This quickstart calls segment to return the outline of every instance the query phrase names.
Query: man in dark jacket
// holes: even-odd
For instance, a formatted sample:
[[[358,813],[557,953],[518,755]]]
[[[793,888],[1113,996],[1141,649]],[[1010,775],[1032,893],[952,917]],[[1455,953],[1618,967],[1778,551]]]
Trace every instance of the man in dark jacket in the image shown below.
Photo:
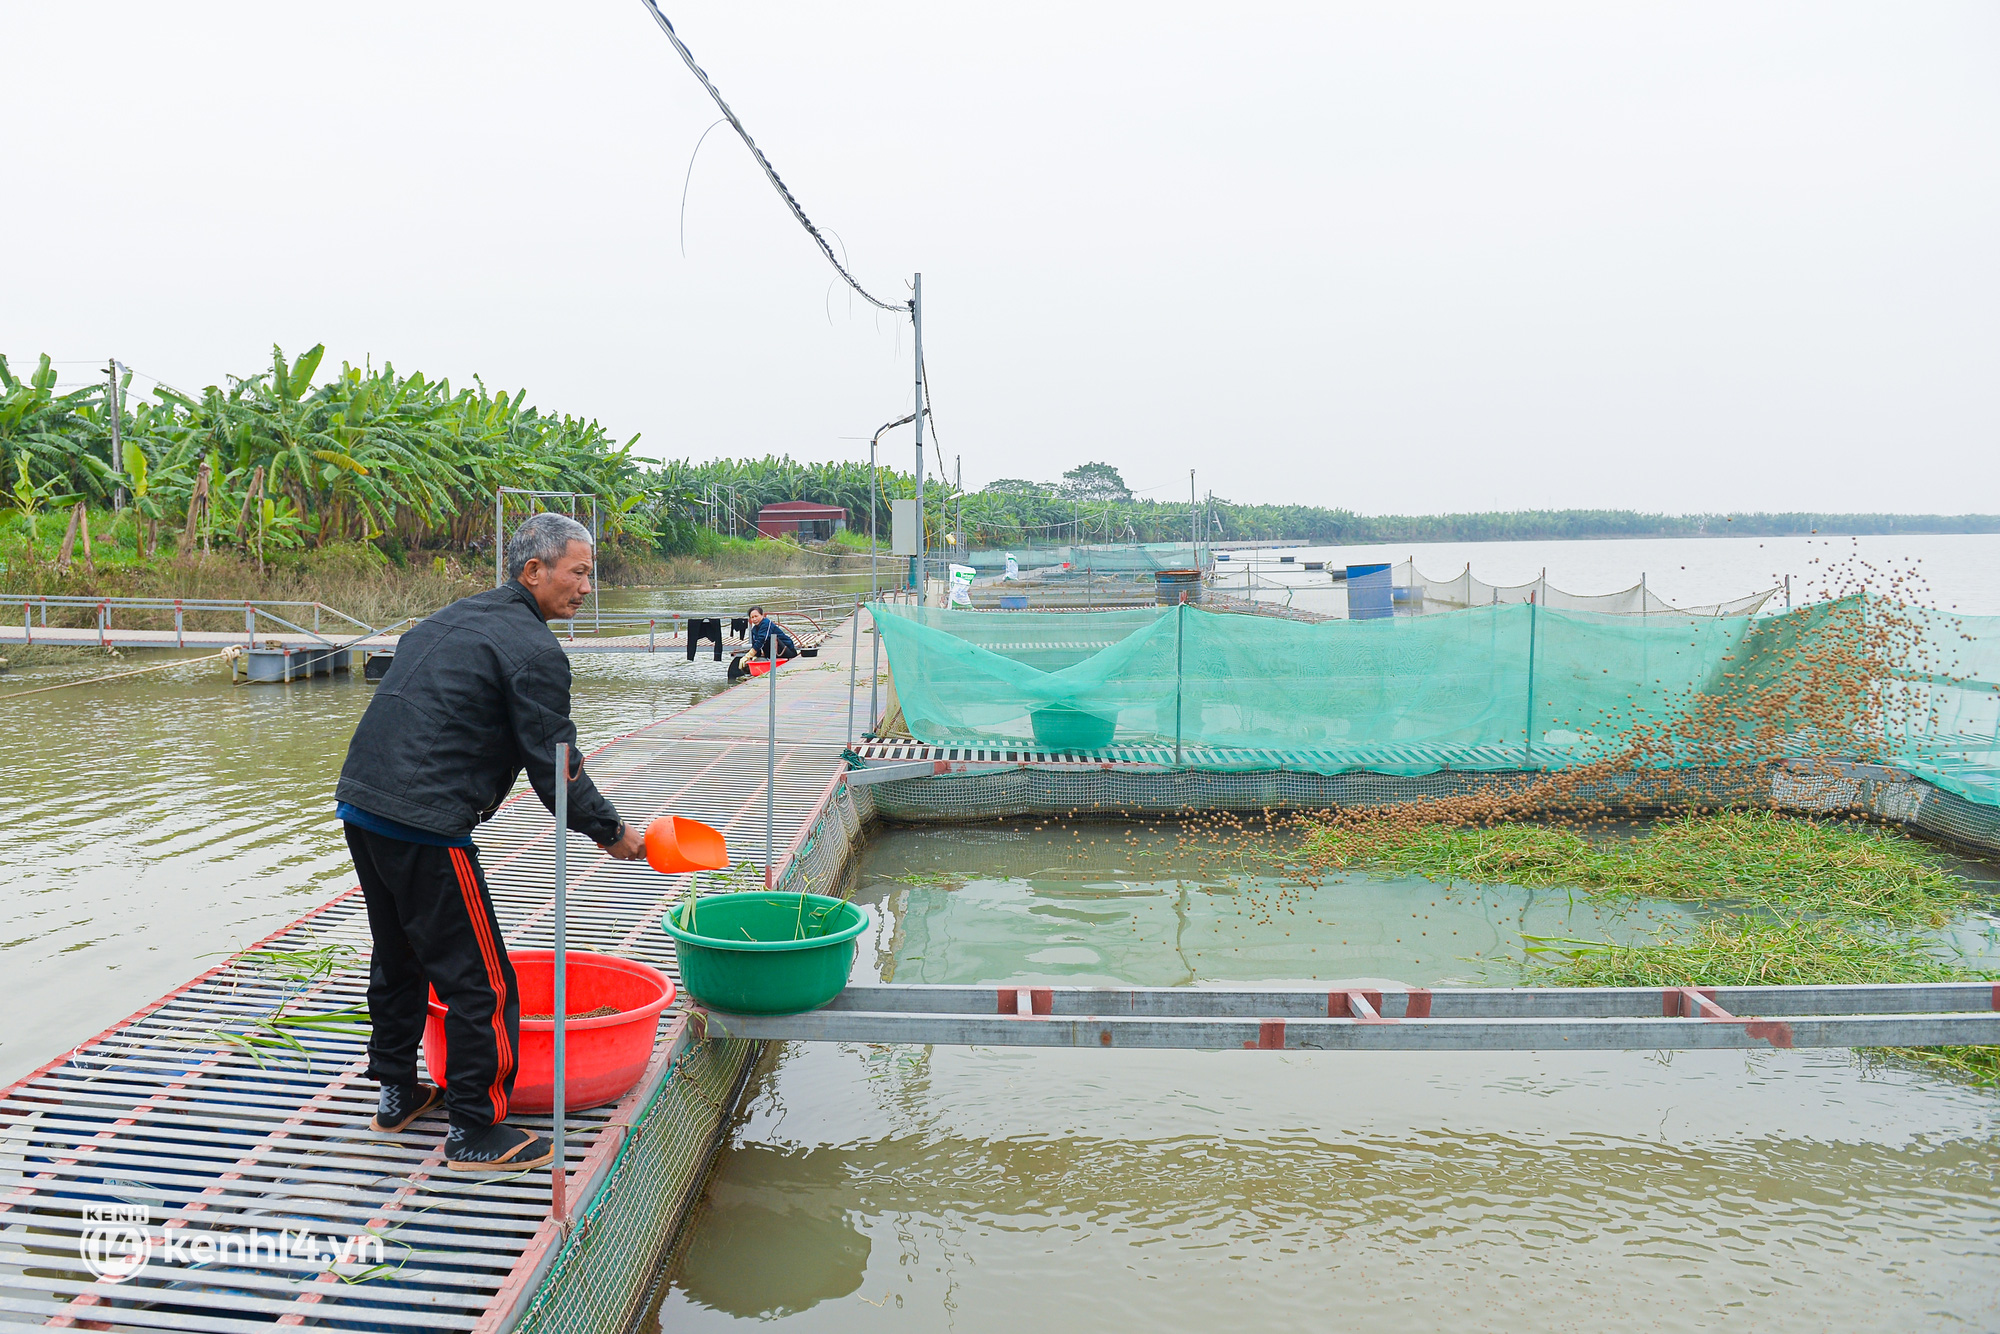
[[[524,521],[508,547],[509,584],[460,600],[407,632],[352,739],[335,796],[364,894],[374,943],[368,997],[372,1028],[368,1076],[380,1084],[375,1131],[398,1132],[442,1101],[449,1119],[446,1165],[461,1171],[519,1171],[551,1161],[550,1141],[505,1123],[516,1070],[520,1008],[518,990],[470,832],[504,802],[523,768],[544,806],[554,809],[557,743],[569,743],[568,824],[616,858],[643,856],[643,844],[583,771],[570,712],[571,673],[567,655],[545,622],[572,617],[589,592],[594,550],[588,530],[565,516],[543,513]],[[446,1005],[447,1075],[443,1091],[417,1082],[415,1064],[426,1016],[428,988]]]

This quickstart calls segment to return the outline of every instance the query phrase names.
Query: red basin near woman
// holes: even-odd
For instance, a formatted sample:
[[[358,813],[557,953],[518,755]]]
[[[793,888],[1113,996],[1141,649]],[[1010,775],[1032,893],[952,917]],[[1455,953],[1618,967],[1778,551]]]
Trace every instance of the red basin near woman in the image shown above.
[[[677,995],[671,978],[644,963],[601,954],[574,950],[567,953],[567,1011],[573,1017],[610,1005],[617,1013],[588,1018],[569,1018],[566,1027],[566,1108],[575,1110],[613,1103],[637,1083],[652,1057],[659,1016]],[[511,950],[523,1017],[511,1110],[526,1114],[549,1114],[554,1108],[553,1018],[532,1019],[524,1016],[553,1014],[554,960],[551,950]],[[425,1061],[432,1080],[441,1085],[447,1077],[446,1008],[432,992],[424,1037]]]

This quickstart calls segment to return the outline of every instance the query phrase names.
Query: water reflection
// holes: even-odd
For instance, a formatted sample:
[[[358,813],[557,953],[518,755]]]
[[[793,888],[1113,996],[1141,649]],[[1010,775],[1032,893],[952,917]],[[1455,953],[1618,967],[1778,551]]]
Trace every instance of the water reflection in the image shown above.
[[[701,1228],[694,1234],[678,1273],[685,1300],[734,1316],[766,1318],[800,1313],[825,1300],[844,1297],[860,1289],[872,1249],[871,1240],[854,1225],[846,1197],[851,1165],[843,1155],[759,1145],[747,1146],[728,1177],[710,1193]]]
[[[1522,978],[1524,936],[1634,941],[1699,915],[1682,905],[1639,902],[1612,906],[1562,889],[1440,885],[1417,878],[1388,879],[1355,872],[1309,887],[1243,861],[1232,849],[1192,846],[1173,828],[1098,824],[1036,834],[1030,825],[889,831],[862,854],[856,899],[874,905],[891,933],[876,955],[859,958],[856,971],[868,979],[900,982],[1031,981],[1068,985],[1189,985],[1250,982],[1280,984],[1363,978],[1393,979],[1412,985],[1512,985]]]
[[[0,1027],[0,1079],[10,1080],[100,1030],[352,884],[352,869],[332,809],[332,788],[352,732],[373,689],[357,677],[233,686],[213,659],[146,676],[58,691],[8,705],[25,738],[0,789],[0,1002],[10,1019]],[[594,655],[575,658],[575,713],[584,746],[593,747],[724,687],[722,666],[665,655]],[[107,664],[96,656],[9,675],[9,690],[102,674]],[[160,657],[136,652],[127,661],[144,666]]]
[[[663,1329],[703,1330],[754,1317],[803,1331],[954,1330],[1668,1329],[1993,1328],[2000,1319],[2000,1105],[1991,1094],[1842,1052],[1216,1053],[790,1044],[771,1053],[658,1314]],[[1379,974],[1414,983],[1516,979],[1521,928],[1597,937],[1643,931],[1684,911],[1657,905],[1618,915],[1566,895],[1359,879],[1289,898],[1223,854],[1121,826],[889,831],[863,853],[859,891],[878,916],[858,971],[902,981],[1217,982]],[[1313,953],[1334,931],[1363,954]]]

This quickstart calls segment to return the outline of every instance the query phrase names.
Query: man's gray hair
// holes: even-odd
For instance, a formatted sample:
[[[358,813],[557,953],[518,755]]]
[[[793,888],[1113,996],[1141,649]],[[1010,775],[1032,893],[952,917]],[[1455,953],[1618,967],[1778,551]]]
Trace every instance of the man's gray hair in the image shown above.
[[[545,567],[553,566],[563,556],[571,542],[578,541],[593,546],[590,530],[573,518],[552,512],[542,512],[530,516],[514,531],[506,551],[506,568],[509,579],[519,579],[528,560],[540,560]]]

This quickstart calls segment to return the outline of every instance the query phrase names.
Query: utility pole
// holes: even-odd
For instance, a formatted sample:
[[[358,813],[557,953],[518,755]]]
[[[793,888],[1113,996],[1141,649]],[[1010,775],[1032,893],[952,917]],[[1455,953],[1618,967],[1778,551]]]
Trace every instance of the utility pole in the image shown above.
[[[954,547],[959,563],[968,563],[963,524],[962,455],[954,455],[955,470],[954,488],[957,502],[957,521],[954,527]]]
[[[924,451],[923,447],[924,403],[923,362],[921,340],[921,273],[916,273],[913,280],[913,295],[910,305],[913,321],[913,379],[915,395],[913,410],[915,425],[915,477],[918,521],[916,539],[916,553],[912,561],[912,586],[921,605],[925,592],[924,585],[926,554],[924,523]]]
[[[1199,528],[1196,495],[1195,470],[1190,468],[1190,509],[1191,541],[1194,547],[1193,555],[1198,568],[1200,564],[1199,555]]]
[[[115,359],[110,359],[108,367],[109,388],[108,397],[111,445],[111,463],[113,472],[129,478],[122,452],[121,425],[122,408],[120,403],[119,366]],[[123,509],[125,488],[122,482],[114,492],[114,509]],[[138,540],[135,527],[135,547]]]

